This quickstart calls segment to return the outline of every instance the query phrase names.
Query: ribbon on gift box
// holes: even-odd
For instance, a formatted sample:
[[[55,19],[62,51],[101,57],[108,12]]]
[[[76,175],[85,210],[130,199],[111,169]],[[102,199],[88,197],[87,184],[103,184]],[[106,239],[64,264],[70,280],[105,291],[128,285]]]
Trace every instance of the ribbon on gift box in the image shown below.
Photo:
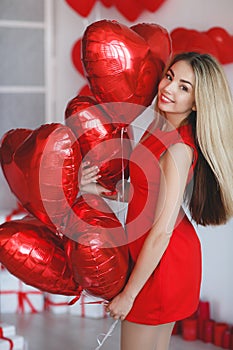
[[[84,300],[89,297],[91,296],[87,295],[83,292],[81,295],[81,297],[74,297],[68,304],[69,306],[74,305],[77,301],[81,307],[81,317],[85,317],[86,315],[85,305],[94,305],[98,304],[100,305],[104,305],[106,301],[104,300],[86,301]],[[106,313],[105,308],[103,308],[103,317],[107,317],[107,311]]]
[[[9,342],[10,348],[8,349],[12,350],[13,349],[13,345],[14,345],[12,340],[9,338],[4,336],[3,331],[4,331],[3,328],[0,327],[0,339],[4,340],[8,342]]]
[[[15,291],[16,290],[0,290],[0,295],[16,294],[18,299],[17,310],[18,313],[24,313],[25,311],[25,303],[28,304],[29,307],[31,311],[31,313],[37,313],[39,312],[34,306],[31,301],[29,297],[29,295],[34,294],[41,295],[42,293],[41,291],[37,290],[27,291],[23,291],[22,288],[23,285],[21,281],[19,281],[19,290]]]
[[[24,207],[23,207],[21,203],[17,202],[17,208],[13,209],[5,218],[6,223],[7,222],[11,220],[14,215],[23,214],[27,215],[26,214],[28,213]]]
[[[44,300],[44,306],[45,310],[49,310],[49,306],[68,306],[69,304],[69,302],[56,302],[52,300],[51,299],[49,296],[45,295]]]

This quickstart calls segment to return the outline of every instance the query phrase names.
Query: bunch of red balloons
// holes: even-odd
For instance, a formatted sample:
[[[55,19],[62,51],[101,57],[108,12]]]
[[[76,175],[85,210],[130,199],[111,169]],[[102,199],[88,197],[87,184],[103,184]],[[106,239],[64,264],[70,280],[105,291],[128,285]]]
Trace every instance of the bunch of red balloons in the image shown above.
[[[171,51],[170,37],[165,29],[155,24],[139,24],[130,28],[115,21],[102,20],[94,23],[87,28],[82,39],[82,59],[85,75],[89,83],[92,96],[76,96],[69,101],[65,113],[65,124],[55,123],[42,125],[36,129],[14,129],[7,132],[2,138],[0,150],[0,159],[3,172],[11,190],[28,214],[23,219],[6,222],[0,225],[0,262],[13,274],[26,283],[46,292],[79,296],[83,289],[96,296],[109,300],[121,291],[128,277],[128,248],[124,228],[114,213],[102,198],[93,194],[79,193],[80,170],[84,160],[99,167],[101,176],[98,182],[111,193],[115,195],[117,183],[123,178],[128,178],[128,162],[131,152],[131,144],[127,129],[130,124],[154,98],[162,71]]]
[[[163,4],[165,0],[126,0],[128,1],[122,0],[99,0],[104,6],[109,7],[115,6],[118,11],[126,18],[130,21],[136,20],[141,13],[145,10],[152,12],[154,12]],[[71,0],[65,0],[71,7],[74,10],[83,17],[87,17],[90,13],[94,6],[97,0],[87,0],[83,1]]]
[[[197,51],[203,53],[209,53],[219,60],[220,63],[224,64],[233,63],[233,36],[228,33],[224,28],[216,27],[211,28],[207,31],[202,32],[196,30],[179,27],[170,32],[170,36],[173,54],[185,51]],[[163,40],[164,33],[154,30],[153,26],[158,26],[151,24],[140,24],[135,26],[130,27],[130,29],[136,31],[140,29],[138,33],[148,42],[151,47],[154,45],[155,54],[157,57],[158,47],[158,43],[162,43],[163,47],[161,50],[161,56],[164,49],[164,54],[161,58],[167,57],[168,49],[167,41]],[[86,57],[82,50],[83,39],[79,38],[73,45],[71,53],[71,58],[74,66],[81,75],[85,77],[87,72],[84,70],[85,60],[81,57]],[[89,95],[93,95],[93,89],[90,89],[90,85],[86,84],[80,89],[79,94]],[[149,84],[147,89],[151,90],[151,86]],[[148,41],[148,34],[152,37]],[[118,72],[116,70],[112,76]],[[103,99],[107,100],[106,95]],[[144,83],[141,79],[141,85]],[[100,100],[97,94],[97,99]],[[149,64],[147,61],[147,68]],[[115,100],[117,100],[116,96]]]

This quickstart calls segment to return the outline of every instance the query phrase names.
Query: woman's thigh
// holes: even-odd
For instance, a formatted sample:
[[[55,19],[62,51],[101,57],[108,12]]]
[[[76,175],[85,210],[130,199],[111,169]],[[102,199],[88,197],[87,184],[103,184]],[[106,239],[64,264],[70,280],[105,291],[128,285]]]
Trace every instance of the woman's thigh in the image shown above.
[[[169,323],[155,326],[151,325],[146,325],[129,322],[127,321],[123,321],[121,327],[121,350],[167,350],[169,346],[170,339],[173,327],[174,327],[174,323]]]

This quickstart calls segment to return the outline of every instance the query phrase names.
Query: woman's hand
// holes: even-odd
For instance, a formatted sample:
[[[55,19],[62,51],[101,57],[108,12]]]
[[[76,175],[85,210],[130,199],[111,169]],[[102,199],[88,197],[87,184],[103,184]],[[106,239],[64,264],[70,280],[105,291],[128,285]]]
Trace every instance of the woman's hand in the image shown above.
[[[106,304],[105,303],[105,307],[106,311],[110,313],[110,316],[116,319],[124,320],[127,315],[130,311],[132,307],[134,302],[134,298],[130,295],[126,293],[128,292],[122,291],[124,292],[119,293],[112,301]]]
[[[90,164],[87,160],[86,162],[82,162],[81,167],[80,187],[82,190],[82,187],[91,183],[96,183],[96,181],[102,176],[98,174],[99,170],[98,166],[93,166],[89,167],[89,163]]]
[[[102,176],[99,174],[99,170],[98,166],[89,166],[90,163],[88,161],[81,163],[81,173],[79,185],[80,191],[94,194],[102,196],[104,196],[104,192],[107,196],[108,192],[110,195],[112,192],[107,190],[106,188],[97,183],[98,179]]]

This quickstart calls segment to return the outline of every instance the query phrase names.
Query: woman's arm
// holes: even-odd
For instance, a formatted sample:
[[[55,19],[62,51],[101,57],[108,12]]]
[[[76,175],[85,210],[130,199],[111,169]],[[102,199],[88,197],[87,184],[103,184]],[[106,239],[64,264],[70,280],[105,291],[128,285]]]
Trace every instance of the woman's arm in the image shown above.
[[[188,174],[192,161],[193,154],[191,148],[184,144],[179,143],[172,146],[169,149],[162,157],[160,161],[161,169],[161,174],[160,189],[156,208],[154,224],[143,245],[135,266],[125,287],[122,293],[118,295],[108,304],[106,308],[113,317],[124,319],[130,310],[136,297],[158,264],[168,245],[176,222],[179,211],[181,207]]]

